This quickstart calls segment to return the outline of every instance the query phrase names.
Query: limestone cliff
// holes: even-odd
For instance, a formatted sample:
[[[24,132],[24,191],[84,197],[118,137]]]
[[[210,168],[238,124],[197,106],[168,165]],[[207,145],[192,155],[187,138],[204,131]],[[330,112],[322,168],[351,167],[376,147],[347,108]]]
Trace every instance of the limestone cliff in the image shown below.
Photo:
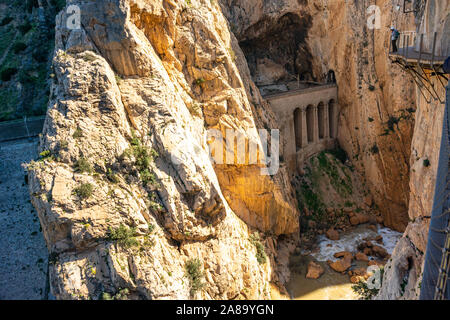
[[[444,105],[430,97],[425,89],[426,100],[418,89],[415,96],[417,108],[413,139],[411,149],[410,165],[411,169],[409,182],[410,186],[409,222],[402,238],[397,245],[393,253],[391,261],[387,264],[382,288],[378,296],[379,299],[417,299],[420,293],[421,281],[423,274],[424,255],[426,250],[431,211],[432,210],[443,122]],[[450,1],[432,1],[425,2],[421,1],[415,1],[423,4],[417,14],[417,27],[418,33],[425,33],[424,40],[424,49],[431,52],[433,39],[429,36],[437,31],[436,48],[437,52],[449,52],[448,47],[450,43],[450,38],[448,25],[450,24]],[[441,99],[445,99],[445,89],[437,79],[433,76],[433,84]]]
[[[58,299],[135,298],[163,299],[176,298],[269,298],[269,280],[277,281],[275,260],[278,243],[276,236],[298,232],[298,216],[295,199],[282,163],[277,176],[262,176],[257,165],[212,165],[204,138],[205,130],[213,128],[223,132],[229,128],[241,131],[251,141],[261,143],[256,129],[276,127],[273,115],[251,80],[246,61],[216,2],[207,0],[176,1],[168,0],[124,0],[85,2],[73,0],[66,3],[81,8],[81,29],[66,29],[67,14],[63,11],[57,16],[51,97],[40,148],[42,158],[28,166],[33,205],[37,208],[51,257],[50,276],[52,292]],[[253,231],[266,233],[259,237]]]
[[[247,56],[254,80],[262,84],[298,79],[322,81],[329,70],[334,70],[339,88],[338,96],[341,112],[339,118],[339,142],[360,172],[374,197],[376,205],[383,215],[385,225],[402,231],[406,228],[409,196],[408,176],[410,147],[414,123],[415,99],[413,82],[403,74],[399,68],[391,65],[387,55],[391,22],[398,16],[397,23],[401,30],[408,30],[414,24],[414,17],[404,17],[395,10],[391,0],[377,1],[376,5],[381,9],[381,24],[379,29],[369,29],[367,9],[371,3],[366,1],[322,0],[299,1],[289,0],[272,2],[258,1],[224,1],[222,6],[232,26],[238,26],[234,31]],[[257,50],[263,46],[268,50]]]

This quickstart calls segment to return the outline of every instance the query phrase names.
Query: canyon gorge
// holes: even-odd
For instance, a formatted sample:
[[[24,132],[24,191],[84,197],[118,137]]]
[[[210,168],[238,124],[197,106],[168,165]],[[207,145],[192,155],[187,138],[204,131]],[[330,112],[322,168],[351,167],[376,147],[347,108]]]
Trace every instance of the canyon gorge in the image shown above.
[[[25,165],[31,202],[38,214],[49,255],[48,272],[51,294],[57,299],[264,299],[291,298],[305,277],[315,279],[336,273],[340,281],[356,283],[368,265],[384,265],[381,287],[371,299],[415,299],[419,297],[440,150],[444,105],[437,100],[427,101],[409,75],[389,58],[391,28],[419,33],[437,32],[438,50],[450,53],[450,0],[413,0],[415,12],[404,13],[396,0],[102,0],[92,1],[68,0],[56,16],[48,89],[48,106],[43,131],[39,138],[39,157]],[[257,146],[260,161],[265,142],[260,135],[261,128],[268,132],[269,147],[274,147],[274,129],[280,129],[279,167],[275,174],[262,174],[265,164],[246,157],[243,162],[235,161],[235,143],[210,151],[210,146],[218,139],[207,135],[212,132],[225,137],[233,130],[245,139],[244,150]],[[217,163],[211,158],[222,152],[233,159],[232,163]],[[79,8],[79,27],[71,28],[68,22],[78,15],[69,7]],[[435,88],[443,98],[445,90],[435,78]],[[433,41],[427,38],[423,46],[430,49]],[[21,83],[16,75],[8,85]],[[303,93],[294,97],[289,91]]]

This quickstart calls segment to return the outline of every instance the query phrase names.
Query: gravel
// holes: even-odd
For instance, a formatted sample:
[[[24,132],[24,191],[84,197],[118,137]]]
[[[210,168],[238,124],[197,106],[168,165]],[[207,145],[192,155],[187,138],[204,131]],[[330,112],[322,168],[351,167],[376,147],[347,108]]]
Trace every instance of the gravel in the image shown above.
[[[47,276],[48,253],[40,226],[40,224],[36,210],[32,206],[25,178],[25,172],[21,165],[37,157],[38,138],[33,138],[0,143],[0,299],[34,299],[48,299]]]

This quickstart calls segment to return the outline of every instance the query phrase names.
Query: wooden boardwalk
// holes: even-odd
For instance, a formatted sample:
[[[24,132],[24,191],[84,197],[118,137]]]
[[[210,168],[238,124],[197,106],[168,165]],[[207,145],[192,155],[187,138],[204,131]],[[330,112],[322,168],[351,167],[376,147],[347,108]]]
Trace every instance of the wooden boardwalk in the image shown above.
[[[443,65],[447,57],[445,56],[435,56],[433,58],[432,54],[424,52],[420,53],[416,51],[415,47],[407,47],[403,48],[399,48],[397,52],[390,52],[389,55],[393,58],[400,59],[409,64],[410,63],[416,64],[420,61],[421,65],[427,65],[431,66],[431,64],[437,67]]]

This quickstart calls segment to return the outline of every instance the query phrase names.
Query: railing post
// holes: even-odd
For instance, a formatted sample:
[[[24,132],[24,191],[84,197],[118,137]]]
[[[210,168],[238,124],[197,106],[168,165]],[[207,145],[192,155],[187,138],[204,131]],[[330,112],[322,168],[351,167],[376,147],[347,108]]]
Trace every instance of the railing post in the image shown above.
[[[420,41],[419,56],[418,62],[420,65],[421,58],[423,47],[423,34],[421,34],[420,37]]]
[[[405,58],[407,62],[408,57],[409,43],[409,35],[405,38],[407,39],[406,49]]]
[[[431,67],[433,67],[434,63],[435,53],[435,49],[436,43],[437,33],[435,32],[433,37],[433,41],[432,54]]]

